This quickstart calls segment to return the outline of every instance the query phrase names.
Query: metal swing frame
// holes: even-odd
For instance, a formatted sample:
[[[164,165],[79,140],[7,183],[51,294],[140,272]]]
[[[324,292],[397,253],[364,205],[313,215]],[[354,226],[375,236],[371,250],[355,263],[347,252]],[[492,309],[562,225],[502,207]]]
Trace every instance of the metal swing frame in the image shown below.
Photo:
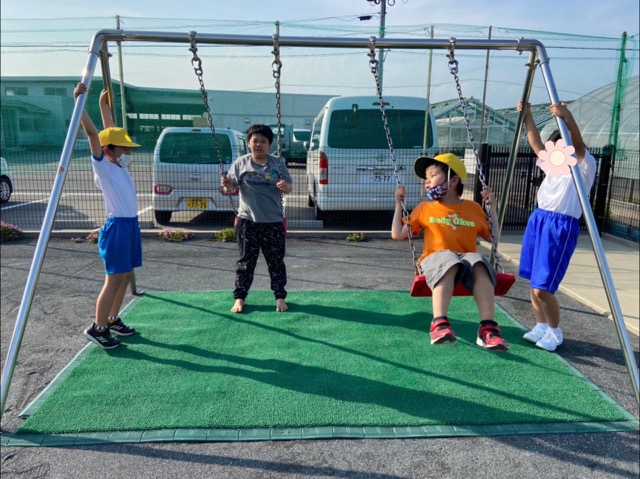
[[[82,93],[77,99],[71,116],[57,171],[30,268],[3,369],[0,396],[0,415],[4,413],[6,402],[33,298],[65,180],[87,95]],[[573,165],[571,172],[589,233],[603,284],[612,313],[618,337],[624,357],[636,403],[640,403],[638,384],[638,370],[633,350],[628,337],[623,316],[588,198],[588,193],[578,167]],[[109,42],[124,42],[191,43],[190,34],[185,32],[128,31],[118,29],[103,29],[94,34],[88,50],[88,58],[81,80],[89,91],[99,59],[101,59],[102,75],[107,89],[112,93],[107,52]],[[529,52],[528,70],[521,100],[526,104],[529,98],[536,66],[540,66],[551,104],[560,102],[550,68],[548,55],[543,44],[538,40],[521,38],[512,40],[474,39],[456,39],[456,50],[486,50],[513,51],[518,53]],[[370,38],[313,37],[292,37],[279,37],[280,46],[297,47],[352,48],[365,50],[370,46]],[[377,41],[378,48],[419,50],[430,49],[449,50],[451,39],[415,38],[384,38]],[[214,44],[252,46],[273,46],[273,38],[268,36],[244,35],[198,34],[199,44]],[[521,112],[517,120],[515,137],[509,158],[502,198],[502,203],[506,201],[514,168],[524,117]],[[563,119],[556,117],[558,127],[567,146],[572,145],[568,129]],[[504,213],[504,203],[498,210]],[[502,224],[501,218],[498,227]]]
[[[465,103],[458,74],[458,62],[455,58],[455,39],[451,37],[448,57],[449,59],[449,69],[454,78],[464,118],[469,143],[472,148],[481,184],[484,190],[487,186],[486,179],[476,146]],[[388,144],[397,186],[402,186],[399,174],[391,135],[386,112],[378,70],[379,63],[376,57],[376,37],[371,37],[369,46],[370,68],[375,81],[383,124]],[[514,275],[505,272],[500,264],[497,252],[497,242],[491,210],[491,205],[483,200],[483,206],[487,219],[491,236],[491,259],[496,270],[496,284],[494,290],[496,296],[506,295],[516,279]],[[412,297],[432,296],[432,292],[427,283],[417,256],[410,223],[410,216],[404,200],[401,201],[402,215],[407,225],[408,237],[414,265],[416,272],[410,291]],[[453,296],[472,296],[473,292],[459,282],[453,289]],[[425,122],[425,129],[429,126]]]

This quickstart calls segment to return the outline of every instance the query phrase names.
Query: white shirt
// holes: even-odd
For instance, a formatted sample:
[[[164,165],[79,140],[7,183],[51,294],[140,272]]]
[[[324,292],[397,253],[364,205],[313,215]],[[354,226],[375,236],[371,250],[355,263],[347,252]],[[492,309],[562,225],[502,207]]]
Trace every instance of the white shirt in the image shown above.
[[[569,174],[556,176],[546,175],[538,191],[537,196],[538,208],[558,213],[569,215],[578,219],[582,216],[582,209],[576,188],[574,184],[571,172]],[[596,164],[595,159],[589,151],[585,149],[585,155],[583,161],[577,165],[585,183],[587,193],[589,192],[594,182],[596,173]],[[539,158],[537,164],[542,163]]]
[[[137,217],[137,213],[138,209],[136,191],[132,178],[127,168],[122,167],[109,161],[103,154],[99,160],[92,155],[92,166],[94,174],[94,182],[97,187],[102,190],[106,211],[107,217]]]

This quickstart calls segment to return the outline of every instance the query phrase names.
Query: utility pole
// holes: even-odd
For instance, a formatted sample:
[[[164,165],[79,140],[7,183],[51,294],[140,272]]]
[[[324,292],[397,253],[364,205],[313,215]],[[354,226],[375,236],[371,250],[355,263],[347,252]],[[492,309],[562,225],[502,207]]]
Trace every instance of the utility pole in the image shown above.
[[[395,5],[395,0],[367,0],[370,5],[380,5],[380,20],[379,37],[380,39],[384,38],[385,34],[385,24],[386,10],[387,4],[391,6]],[[384,52],[384,48],[379,48],[379,52],[378,54],[379,58],[378,71],[380,85],[380,89],[382,92],[383,80],[383,74]]]

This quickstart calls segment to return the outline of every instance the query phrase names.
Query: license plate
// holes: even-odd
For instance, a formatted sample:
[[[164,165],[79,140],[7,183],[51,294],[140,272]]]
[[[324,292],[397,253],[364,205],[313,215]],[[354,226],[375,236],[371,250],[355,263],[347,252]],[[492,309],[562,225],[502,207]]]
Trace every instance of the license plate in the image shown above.
[[[187,198],[186,202],[187,206],[187,208],[192,209],[206,209],[208,206],[208,202],[207,198]]]
[[[387,183],[392,181],[393,175],[391,174],[373,174],[371,178],[373,183]]]

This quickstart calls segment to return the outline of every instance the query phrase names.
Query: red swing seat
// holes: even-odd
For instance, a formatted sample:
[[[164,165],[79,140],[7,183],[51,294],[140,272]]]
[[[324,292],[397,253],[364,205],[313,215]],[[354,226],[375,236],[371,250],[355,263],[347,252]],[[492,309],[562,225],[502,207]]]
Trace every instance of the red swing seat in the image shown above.
[[[496,284],[494,292],[496,296],[504,296],[515,282],[516,279],[514,275],[507,273],[501,272],[496,274]],[[432,290],[428,287],[424,274],[415,276],[410,292],[411,297],[428,297],[432,296]],[[453,293],[453,296],[473,296],[473,293],[460,283],[455,286]]]

